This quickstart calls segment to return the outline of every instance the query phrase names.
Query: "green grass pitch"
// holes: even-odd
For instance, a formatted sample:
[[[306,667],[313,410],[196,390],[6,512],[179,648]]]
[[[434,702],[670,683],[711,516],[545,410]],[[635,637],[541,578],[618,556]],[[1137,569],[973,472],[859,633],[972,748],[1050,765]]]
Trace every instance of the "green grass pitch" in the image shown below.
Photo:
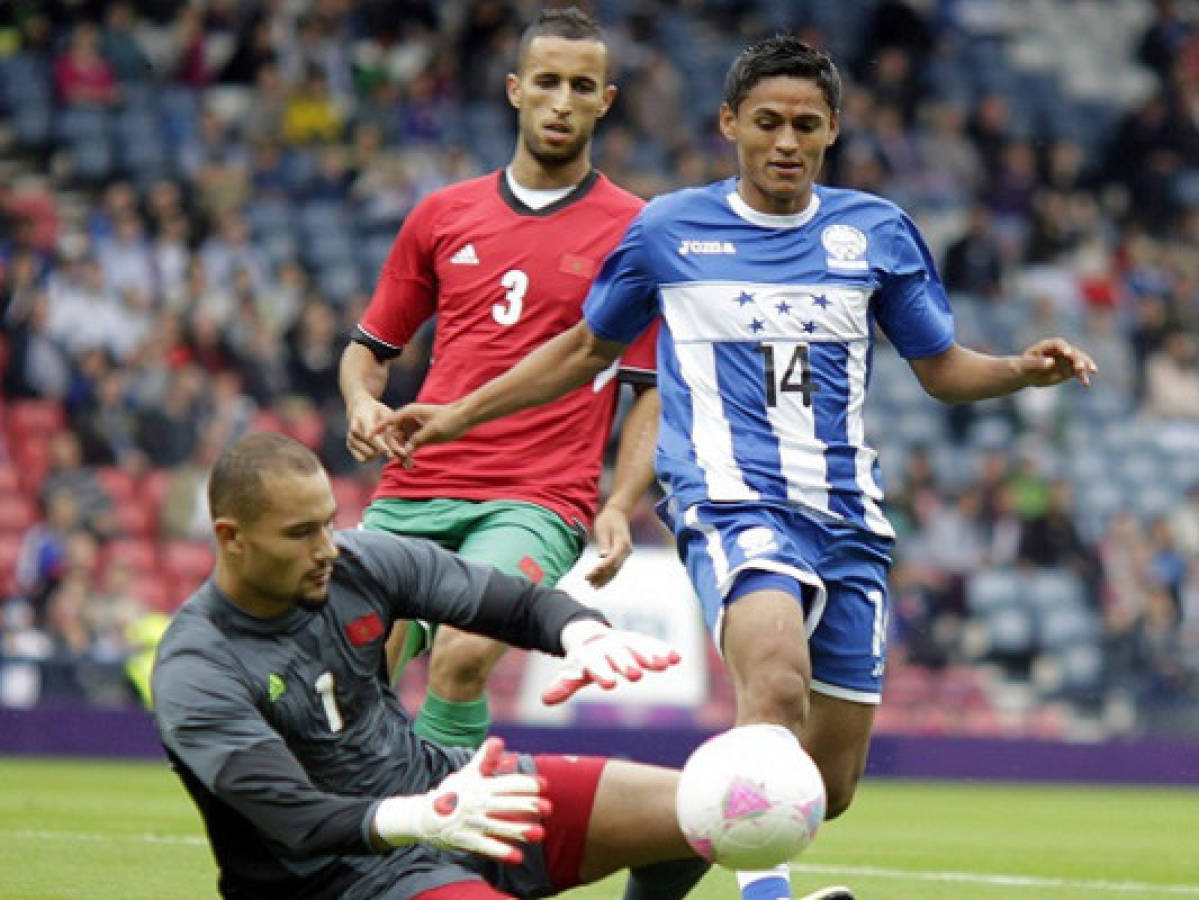
[[[827,883],[849,883],[863,900],[997,900],[1001,898],[1051,898],[1057,900],[1199,897],[1199,790],[1102,788],[867,780],[850,814],[825,826],[814,845],[794,865],[793,890],[798,895]],[[214,867],[195,811],[165,764],[0,759],[0,899],[19,900],[50,898],[118,898],[122,900],[215,897]],[[715,870],[692,895],[699,900],[737,897],[732,875]],[[607,900],[621,897],[621,878],[566,894],[572,900]]]

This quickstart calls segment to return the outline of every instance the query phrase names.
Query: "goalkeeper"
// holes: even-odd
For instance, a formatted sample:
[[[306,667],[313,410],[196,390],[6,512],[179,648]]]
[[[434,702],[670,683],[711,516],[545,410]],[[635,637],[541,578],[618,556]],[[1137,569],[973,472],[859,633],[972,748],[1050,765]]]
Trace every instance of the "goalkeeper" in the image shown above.
[[[219,871],[219,891],[227,898],[367,898],[453,900],[548,896],[626,867],[632,871],[625,898],[665,900],[684,896],[707,868],[686,845],[674,816],[675,771],[600,758],[510,755],[494,737],[475,752],[437,745],[415,735],[409,716],[386,685],[384,641],[393,620],[421,618],[492,636],[509,644],[567,657],[562,674],[542,695],[546,703],[560,702],[590,683],[606,688],[673,665],[678,655],[654,638],[611,629],[597,612],[558,592],[468,561],[426,542],[377,532],[332,532],[336,508],[326,473],[310,450],[279,434],[249,434],[226,450],[213,467],[208,490],[218,555],[213,575],[181,608],[162,640],[153,676],[156,723],[169,759],[204,818]]]

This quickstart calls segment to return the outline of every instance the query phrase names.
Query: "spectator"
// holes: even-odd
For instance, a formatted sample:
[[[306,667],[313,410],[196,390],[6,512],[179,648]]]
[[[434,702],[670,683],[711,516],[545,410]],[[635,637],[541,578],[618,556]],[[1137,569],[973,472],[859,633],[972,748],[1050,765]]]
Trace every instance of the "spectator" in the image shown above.
[[[1177,506],[1169,518],[1174,543],[1178,550],[1193,561],[1199,561],[1199,482],[1195,482],[1188,489],[1185,500]]]
[[[147,298],[157,298],[157,284],[149,244],[146,238],[143,221],[135,211],[122,212],[114,224],[113,233],[96,241],[96,257],[103,272],[107,290],[117,296],[123,295],[126,289],[132,288]]]
[[[995,300],[999,295],[1002,287],[1003,263],[1001,247],[991,228],[992,221],[990,209],[984,204],[975,202],[971,207],[967,228],[964,234],[952,243],[947,250],[944,266],[944,282],[950,291],[971,294],[987,300]]]
[[[1018,561],[1036,567],[1069,569],[1093,586],[1096,578],[1096,563],[1074,520],[1073,511],[1073,489],[1070,482],[1064,479],[1056,479],[1050,484],[1048,505],[1043,513],[1027,520],[1021,533],[1017,554]]]
[[[54,494],[70,493],[76,506],[77,522],[95,536],[102,539],[116,533],[113,502],[98,479],[94,470],[84,464],[82,446],[77,436],[69,430],[62,430],[53,435],[49,447],[49,468],[39,491],[42,504],[48,507]]]
[[[337,384],[338,361],[345,344],[343,332],[338,329],[337,319],[329,305],[322,301],[313,298],[307,302],[301,311],[295,325],[286,336],[286,362],[289,384],[293,392],[309,400],[318,408],[340,402]]]
[[[170,468],[159,511],[160,535],[166,539],[206,540],[212,535],[207,496],[207,481],[212,466],[224,445],[226,435],[217,427],[209,425],[201,430],[199,438],[193,444],[188,457]]]
[[[102,375],[96,387],[95,402],[79,414],[73,424],[82,446],[84,462],[90,465],[110,466],[115,465],[134,471],[140,470],[144,463],[144,456],[138,444],[136,411],[127,398],[128,374],[120,369],[114,369]]]
[[[344,112],[329,91],[327,80],[319,68],[312,68],[307,73],[302,84],[291,92],[284,111],[282,136],[288,144],[298,145],[337,140],[341,136],[345,122]]]
[[[54,81],[58,99],[62,105],[70,107],[89,107],[108,108],[116,105],[121,100],[121,93],[112,67],[100,53],[100,33],[93,22],[82,21],[75,25],[71,31],[67,50],[54,61]]]
[[[15,571],[15,583],[22,596],[31,604],[38,622],[42,622],[47,597],[67,572],[67,547],[69,535],[80,525],[78,507],[73,494],[64,489],[44,498],[42,519],[24,533]]]
[[[161,402],[143,407],[138,414],[138,443],[151,465],[157,468],[169,468],[180,464],[192,454],[200,429],[200,403],[205,387],[204,375],[195,365],[177,368],[169,377],[169,385]]]
[[[206,240],[201,247],[200,254],[207,280],[214,290],[227,293],[233,289],[235,273],[241,268],[247,271],[255,290],[261,290],[268,282],[269,266],[261,249],[252,242],[249,226],[242,214],[234,209],[221,214],[218,232]]]
[[[148,81],[153,72],[152,65],[139,38],[135,13],[130,3],[125,0],[117,0],[107,4],[100,46],[102,55],[110,64],[116,80],[122,83]]]
[[[1195,339],[1185,331],[1175,330],[1165,336],[1162,349],[1149,356],[1146,366],[1145,412],[1158,419],[1199,422],[1199,357],[1197,357]]]
[[[3,392],[7,397],[20,398],[37,397],[51,399],[61,399],[67,394],[70,378],[70,369],[68,356],[55,336],[50,333],[50,296],[44,291],[39,290],[23,296],[19,305],[10,306],[4,319],[4,327],[8,344],[2,382]]]

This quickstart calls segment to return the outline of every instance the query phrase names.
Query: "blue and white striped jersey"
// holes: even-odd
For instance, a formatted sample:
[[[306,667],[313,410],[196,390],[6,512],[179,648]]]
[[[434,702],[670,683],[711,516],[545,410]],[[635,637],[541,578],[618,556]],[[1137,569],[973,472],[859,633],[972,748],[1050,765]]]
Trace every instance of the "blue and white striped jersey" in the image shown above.
[[[735,178],[697,189],[682,190],[655,199],[639,215],[601,269],[583,309],[589,326],[600,338],[630,343],[660,311],[663,320],[658,349],[658,380],[663,409],[657,456],[658,474],[679,511],[701,501],[771,501],[800,506],[886,536],[894,534],[880,507],[883,494],[875,453],[865,442],[863,411],[870,376],[873,319],[905,358],[927,357],[946,351],[954,341],[952,314],[932,258],[914,224],[894,204],[866,193],[817,186],[805,212],[780,217],[755,212],[737,196]]]

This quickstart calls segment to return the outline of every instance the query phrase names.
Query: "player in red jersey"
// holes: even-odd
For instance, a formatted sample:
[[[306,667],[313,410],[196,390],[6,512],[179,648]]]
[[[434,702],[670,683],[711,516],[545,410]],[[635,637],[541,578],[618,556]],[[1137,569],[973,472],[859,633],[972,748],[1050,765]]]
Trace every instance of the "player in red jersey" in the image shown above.
[[[431,367],[420,393],[421,402],[448,403],[473,390],[576,322],[593,275],[644,203],[591,168],[590,151],[593,129],[615,98],[616,88],[607,81],[607,50],[597,23],[574,8],[548,10],[522,35],[515,73],[507,76],[507,95],[518,114],[519,134],[512,162],[502,171],[447,187],[425,198],[408,216],[385,264],[372,300],[341,360],[340,383],[349,421],[347,446],[359,461],[397,449],[368,436],[379,418],[390,411],[379,399],[386,384],[387,366],[428,318],[437,315]],[[612,578],[632,548],[627,515],[653,479],[652,452],[656,437],[658,398],[653,383],[653,328],[649,329],[614,368],[557,402],[478,428],[462,440],[422,451],[416,470],[388,461],[374,498],[363,517],[364,527],[427,537],[459,553],[551,586],[577,562],[591,521],[602,560],[587,578],[598,587]],[[484,684],[506,648],[503,644],[442,626],[433,640],[429,692],[417,721],[417,732],[442,743],[479,746],[490,724]],[[632,382],[639,393],[625,421],[614,486],[603,509],[595,516],[603,453],[622,381]],[[413,646],[394,635],[389,660],[401,667]]]

